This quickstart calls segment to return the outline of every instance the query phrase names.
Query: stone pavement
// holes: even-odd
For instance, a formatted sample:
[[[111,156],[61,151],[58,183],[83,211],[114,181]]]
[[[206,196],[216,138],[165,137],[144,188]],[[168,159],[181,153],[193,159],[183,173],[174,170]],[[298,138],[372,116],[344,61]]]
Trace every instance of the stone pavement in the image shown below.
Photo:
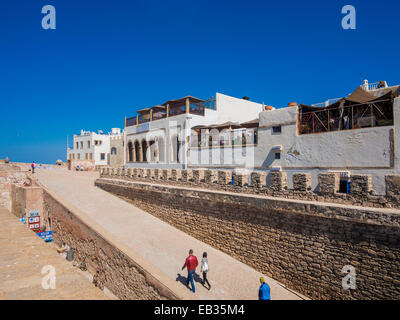
[[[258,299],[259,278],[262,274],[222,252],[211,247],[147,213],[121,199],[94,186],[94,181],[99,176],[98,172],[83,172],[69,171],[63,168],[56,168],[52,169],[38,169],[34,174],[41,184],[75,207],[92,219],[110,234],[125,244],[172,279],[181,282],[185,282],[187,271],[180,271],[189,249],[193,249],[200,262],[202,252],[207,250],[210,269],[208,277],[213,289],[209,291],[196,281],[196,294],[191,294],[194,299]],[[272,299],[303,299],[304,297],[286,288],[278,282],[265,276],[266,282],[270,285]]]
[[[50,243],[46,243],[19,221],[20,220],[4,208],[0,206],[0,224],[2,228],[0,235],[0,299],[10,299],[14,300],[31,299],[69,299],[73,300],[78,299],[105,299],[116,298],[111,294],[107,295],[91,283],[89,275],[72,266],[72,263],[67,260],[57,253],[54,244]],[[43,289],[42,284],[42,279],[48,272],[42,274],[42,268],[47,265],[54,266],[56,274],[56,289]]]

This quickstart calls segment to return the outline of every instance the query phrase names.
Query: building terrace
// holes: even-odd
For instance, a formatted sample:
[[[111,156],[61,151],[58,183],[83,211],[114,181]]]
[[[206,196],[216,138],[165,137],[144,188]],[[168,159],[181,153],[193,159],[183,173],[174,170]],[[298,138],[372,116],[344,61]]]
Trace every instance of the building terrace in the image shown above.
[[[172,117],[183,114],[194,114],[202,116],[206,115],[205,114],[205,108],[215,110],[215,100],[212,96],[209,100],[204,100],[191,96],[187,96],[179,99],[170,100],[166,102],[161,105],[157,105],[150,108],[144,108],[137,111],[138,115],[126,119],[126,127],[137,125],[170,117]]]

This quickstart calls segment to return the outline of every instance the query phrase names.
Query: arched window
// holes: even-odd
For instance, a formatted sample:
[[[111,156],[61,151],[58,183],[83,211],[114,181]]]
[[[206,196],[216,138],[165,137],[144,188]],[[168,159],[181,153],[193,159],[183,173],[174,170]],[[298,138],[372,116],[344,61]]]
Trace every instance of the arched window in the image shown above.
[[[180,156],[180,152],[181,142],[179,139],[178,135],[174,135],[171,139],[171,158],[170,156],[171,162],[175,162],[180,163],[181,161]]]
[[[140,146],[139,142],[136,139],[135,144],[135,162],[139,162],[141,161],[140,156],[141,149]]]
[[[147,152],[148,148],[147,141],[143,140],[141,146],[142,144],[142,150],[143,162],[148,162]]]
[[[112,155],[116,155],[117,153],[117,149],[114,147],[111,148],[111,153]]]
[[[128,144],[128,162],[133,162],[133,146],[131,140]]]
[[[159,137],[158,140],[158,146],[159,160],[160,162],[164,162],[165,160],[165,152],[164,139],[163,137]]]

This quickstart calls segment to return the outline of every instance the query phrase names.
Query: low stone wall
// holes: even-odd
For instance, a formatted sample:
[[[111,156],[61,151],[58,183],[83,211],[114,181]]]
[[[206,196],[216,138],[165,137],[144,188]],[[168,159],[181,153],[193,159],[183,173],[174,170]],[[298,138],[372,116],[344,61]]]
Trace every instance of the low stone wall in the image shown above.
[[[340,177],[338,173],[320,173],[318,177],[319,185],[319,191],[314,193],[311,189],[311,173],[293,173],[293,189],[288,188],[287,172],[277,171],[271,171],[268,176],[264,171],[254,171],[249,174],[245,172],[224,170],[215,170],[193,169],[184,170],[178,169],[156,169],[159,175],[152,175],[140,174],[146,170],[137,168],[123,170],[119,168],[106,167],[100,170],[101,177],[140,181],[159,181],[159,183],[211,189],[253,194],[264,194],[270,196],[294,199],[338,203],[383,208],[400,208],[400,175],[386,175],[386,195],[375,195],[372,191],[372,182],[371,175],[351,175],[350,179],[351,187],[351,194],[339,193],[339,187]],[[269,185],[267,186],[267,178],[269,178]]]
[[[93,274],[98,284],[100,284],[106,287],[121,299],[143,299],[147,300],[164,299],[181,299],[169,288],[175,284],[170,285],[169,279],[160,281],[160,271],[150,265],[140,257],[136,255],[122,244],[106,235],[105,231],[93,221],[89,221],[76,210],[70,210],[58,199],[46,190],[44,190],[44,203],[45,219],[50,222],[50,226],[53,232],[54,241],[60,246],[64,243],[68,245],[74,252],[74,259],[78,265],[83,261],[87,266],[89,272]]]
[[[35,186],[24,186],[23,184],[19,184],[13,183],[11,186],[11,213],[18,217],[18,218],[25,217],[25,218],[29,216],[29,211],[33,210],[38,211],[41,218],[43,225],[43,192],[41,187]]]
[[[21,169],[19,166],[12,164],[0,164],[0,206],[6,207],[8,211],[12,212],[12,184],[19,183],[23,183],[26,179],[26,173],[21,171]]]
[[[185,232],[223,251],[263,273],[283,283],[287,286],[313,299],[400,299],[400,212],[386,209],[366,208],[298,201],[246,194],[231,193],[214,190],[203,190],[117,179],[100,178],[96,182],[97,186],[123,198],[149,213],[163,220]],[[347,265],[354,266],[356,273],[356,289],[346,290],[342,288],[342,280],[345,275],[341,269]]]

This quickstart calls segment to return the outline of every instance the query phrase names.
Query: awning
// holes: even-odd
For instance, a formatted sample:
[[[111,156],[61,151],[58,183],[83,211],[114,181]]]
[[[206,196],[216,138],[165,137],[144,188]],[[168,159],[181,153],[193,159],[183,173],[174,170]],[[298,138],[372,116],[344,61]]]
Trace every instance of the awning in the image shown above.
[[[220,124],[209,125],[209,126],[204,125],[200,125],[190,128],[193,129],[226,129],[231,127],[232,129],[241,128],[241,125],[238,123],[227,121],[229,122],[227,122]]]
[[[363,104],[378,102],[379,101],[392,99],[395,95],[395,90],[390,90],[383,95],[378,97],[366,91],[359,86],[355,91],[348,96],[341,99],[332,104],[325,107],[319,107],[300,104],[299,109],[299,113],[303,113],[333,109],[337,109],[336,108],[358,104],[362,105]]]
[[[185,104],[186,99],[189,99],[190,102],[196,102],[194,103],[203,102],[206,100],[201,99],[191,96],[185,96],[185,97],[173,100],[169,100],[162,104],[162,106],[166,106],[168,103],[170,107],[171,107],[183,105]]]
[[[137,113],[142,114],[146,114],[150,112],[150,108],[143,108],[145,109],[138,110]]]
[[[250,121],[249,121],[241,123],[240,124],[242,127],[249,128],[259,127],[259,120],[258,118]]]

